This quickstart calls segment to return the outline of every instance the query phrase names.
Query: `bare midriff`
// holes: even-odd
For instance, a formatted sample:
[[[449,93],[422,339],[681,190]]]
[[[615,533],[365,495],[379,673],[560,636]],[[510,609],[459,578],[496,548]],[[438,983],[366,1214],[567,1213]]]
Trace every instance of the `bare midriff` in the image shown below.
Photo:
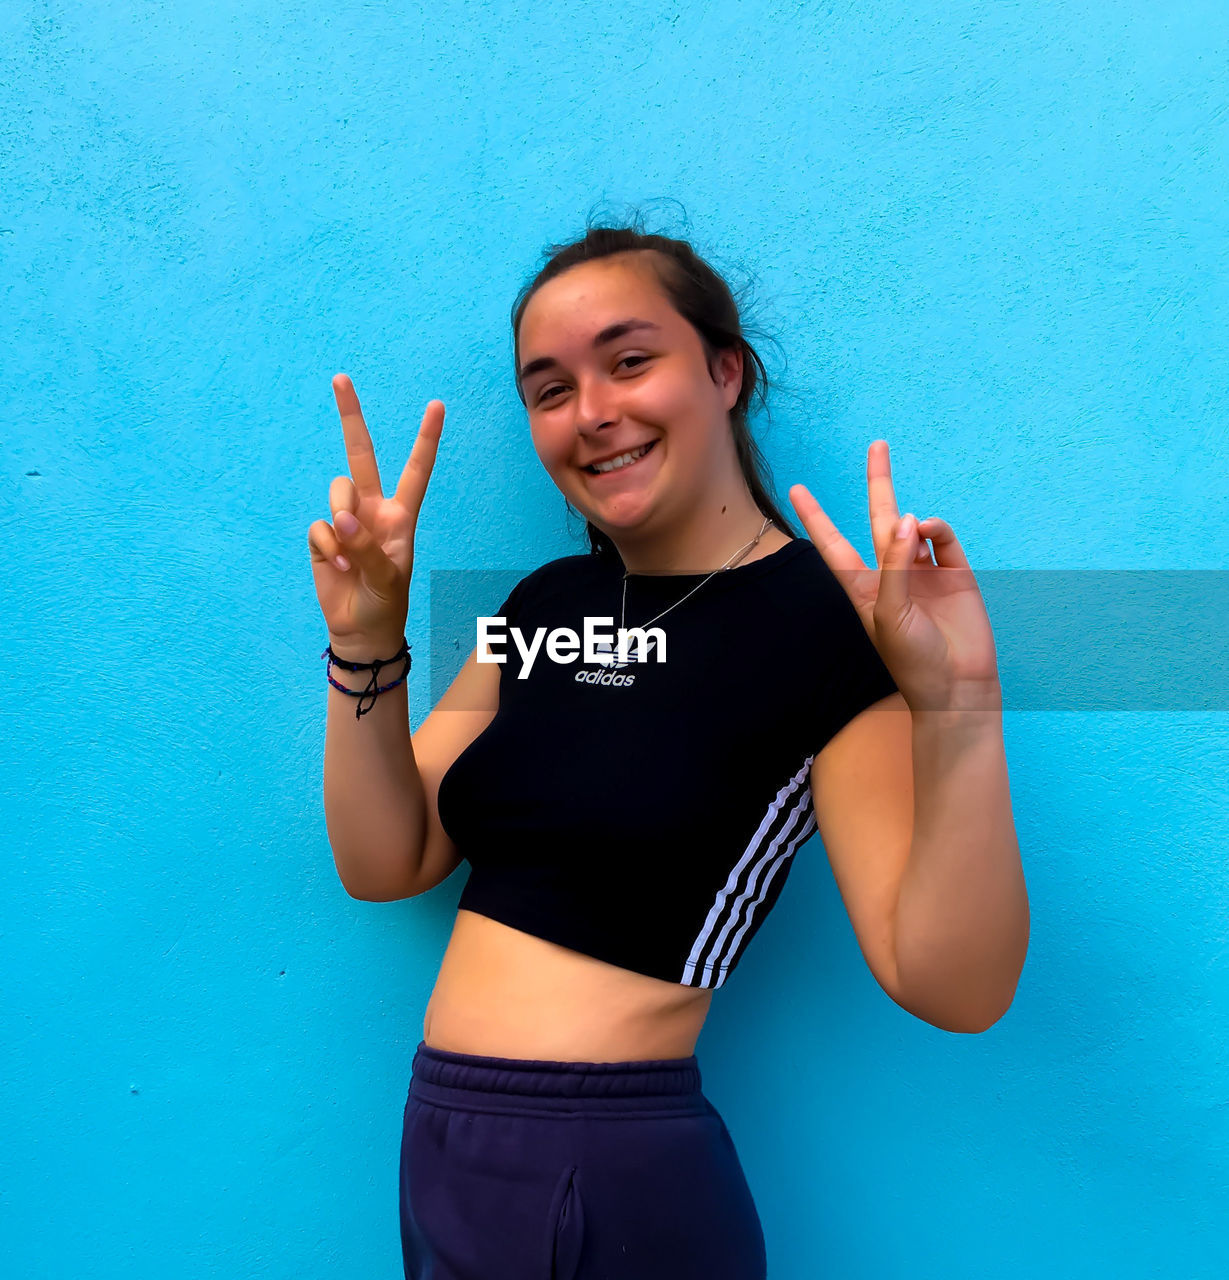
[[[614,1062],[691,1057],[711,1003],[712,989],[688,987],[611,965],[467,910],[459,910],[426,1011],[422,1038],[428,1046],[454,1052],[507,1058],[581,1062]]]

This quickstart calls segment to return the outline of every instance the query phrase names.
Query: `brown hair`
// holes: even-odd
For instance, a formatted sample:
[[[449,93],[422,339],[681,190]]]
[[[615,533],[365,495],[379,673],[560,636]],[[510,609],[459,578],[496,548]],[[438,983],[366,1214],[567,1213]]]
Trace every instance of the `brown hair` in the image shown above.
[[[647,251],[660,284],[676,311],[693,326],[700,338],[711,370],[717,352],[738,347],[743,355],[743,379],[739,396],[729,415],[739,465],[756,507],[782,530],[795,538],[799,535],[782,514],[773,495],[770,471],[748,427],[748,411],[753,395],[758,394],[761,407],[766,408],[767,375],[762,360],[745,336],[737,304],[726,281],[696,252],[688,241],[644,232],[634,226],[589,226],[583,239],[564,245],[554,245],[546,250],[547,262],[517,296],[512,313],[514,372],[518,396],[525,402],[519,381],[519,327],[529,299],[543,284],[578,264],[629,251]],[[595,554],[616,554],[614,544],[602,530],[585,520],[591,551]],[[578,515],[569,502],[568,513]]]

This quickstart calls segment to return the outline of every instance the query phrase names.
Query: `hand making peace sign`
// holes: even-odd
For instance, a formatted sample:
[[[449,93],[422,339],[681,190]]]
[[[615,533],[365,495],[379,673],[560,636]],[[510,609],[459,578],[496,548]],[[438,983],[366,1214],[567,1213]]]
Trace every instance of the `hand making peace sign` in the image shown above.
[[[444,405],[437,399],[428,403],[415,441],[393,496],[384,498],[372,442],[351,379],[338,373],[331,381],[341,420],[351,476],[336,476],[329,488],[329,500],[334,524],[317,519],[308,529],[310,557],[317,594],[337,656],[362,655],[362,660],[389,656],[403,643],[416,523],[434,463],[444,420]]]
[[[911,710],[963,710],[1002,707],[993,635],[982,597],[968,562],[949,524],[933,516],[918,524],[910,514],[902,523],[894,494],[887,441],[873,441],[868,450],[867,477],[870,524],[879,569],[869,569],[803,484],[796,484],[789,489],[789,498],[806,532],[851,599],[871,639]],[[933,562],[925,539],[934,543]],[[895,536],[903,523],[906,537]]]

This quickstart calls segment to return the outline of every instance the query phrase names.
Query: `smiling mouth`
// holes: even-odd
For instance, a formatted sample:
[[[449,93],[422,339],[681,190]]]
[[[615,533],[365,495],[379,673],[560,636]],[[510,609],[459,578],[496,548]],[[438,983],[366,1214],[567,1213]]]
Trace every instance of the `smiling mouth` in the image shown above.
[[[589,474],[594,475],[607,475],[633,465],[648,454],[655,446],[658,441],[654,440],[643,446],[600,464],[593,464],[580,468]]]

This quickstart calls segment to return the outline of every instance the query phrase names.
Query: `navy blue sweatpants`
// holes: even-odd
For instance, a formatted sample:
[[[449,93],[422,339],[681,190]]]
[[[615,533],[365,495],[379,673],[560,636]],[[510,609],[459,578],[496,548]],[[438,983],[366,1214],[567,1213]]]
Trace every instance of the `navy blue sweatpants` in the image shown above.
[[[731,1137],[717,1110],[703,1095],[697,1058],[586,1063],[509,1059],[447,1052],[419,1042],[404,1113],[400,1163],[400,1214],[406,1280],[755,1280],[765,1280],[766,1254],[761,1223]]]

